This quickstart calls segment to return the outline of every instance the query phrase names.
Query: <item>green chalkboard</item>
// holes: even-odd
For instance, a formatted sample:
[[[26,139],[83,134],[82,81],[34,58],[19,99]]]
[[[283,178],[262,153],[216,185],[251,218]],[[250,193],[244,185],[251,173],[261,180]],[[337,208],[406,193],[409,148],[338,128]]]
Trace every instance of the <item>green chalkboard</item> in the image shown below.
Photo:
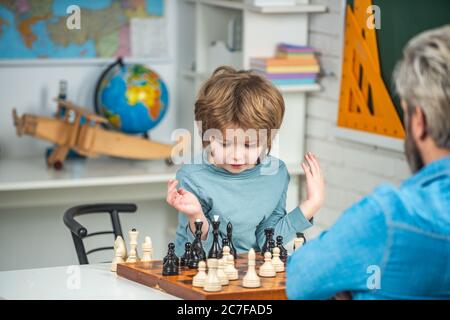
[[[398,97],[395,94],[394,86],[392,80],[392,74],[396,63],[402,56],[402,52],[404,47],[411,38],[423,31],[445,25],[450,23],[450,0],[373,0],[372,3],[380,8],[381,18],[381,28],[376,30],[378,43],[378,48],[382,74],[383,79],[396,107],[397,111],[402,119],[402,113]],[[354,2],[359,0],[350,0],[346,2],[352,6]]]

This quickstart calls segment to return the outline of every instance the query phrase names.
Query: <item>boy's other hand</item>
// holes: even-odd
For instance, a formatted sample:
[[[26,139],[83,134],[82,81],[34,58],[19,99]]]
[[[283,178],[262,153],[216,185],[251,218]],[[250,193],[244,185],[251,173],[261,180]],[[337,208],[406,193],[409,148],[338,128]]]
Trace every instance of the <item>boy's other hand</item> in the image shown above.
[[[325,186],[323,174],[316,156],[309,152],[305,154],[305,162],[301,164],[306,176],[306,199],[301,203],[300,208],[303,213],[308,220],[310,220],[320,208],[323,204],[325,196]]]
[[[177,180],[170,179],[168,182],[168,188],[166,201],[170,205],[179,211],[184,213],[190,218],[202,218],[203,214],[202,208],[196,196],[182,188],[176,189],[178,182]]]

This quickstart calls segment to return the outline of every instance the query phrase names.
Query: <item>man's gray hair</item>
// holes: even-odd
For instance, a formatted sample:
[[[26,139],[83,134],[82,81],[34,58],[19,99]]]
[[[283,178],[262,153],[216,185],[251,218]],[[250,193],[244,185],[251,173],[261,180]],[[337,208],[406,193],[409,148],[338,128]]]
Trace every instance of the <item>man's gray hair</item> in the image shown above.
[[[450,149],[450,24],[442,27],[424,32],[416,36],[410,40],[404,49],[403,54],[403,59],[397,63],[394,72],[394,79],[396,90],[400,97],[408,104],[408,108],[420,107],[425,114],[427,126],[427,131],[439,148]]]

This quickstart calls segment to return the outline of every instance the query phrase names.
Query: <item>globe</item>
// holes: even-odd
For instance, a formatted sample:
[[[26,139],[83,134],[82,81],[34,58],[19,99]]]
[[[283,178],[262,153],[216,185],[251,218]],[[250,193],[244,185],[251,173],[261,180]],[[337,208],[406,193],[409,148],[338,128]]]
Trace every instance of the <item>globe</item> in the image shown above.
[[[156,72],[141,64],[125,65],[120,58],[116,62],[109,66],[102,74],[97,84],[95,92],[95,106],[97,113],[107,118],[110,123],[113,127],[126,133],[137,134],[144,134],[159,124],[167,112],[169,100],[167,88],[165,84]]]

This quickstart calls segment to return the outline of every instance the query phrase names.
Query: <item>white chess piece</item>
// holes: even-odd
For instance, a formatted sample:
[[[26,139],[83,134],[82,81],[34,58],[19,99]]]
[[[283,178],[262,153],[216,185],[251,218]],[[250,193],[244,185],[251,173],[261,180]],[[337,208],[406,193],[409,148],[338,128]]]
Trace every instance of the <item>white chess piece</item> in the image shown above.
[[[207,279],[206,267],[206,263],[204,261],[200,261],[198,267],[198,272],[193,278],[193,286],[196,287],[204,287],[206,279]]]
[[[229,280],[227,275],[224,271],[224,263],[223,259],[218,259],[218,270],[217,274],[221,283],[222,286],[227,285],[229,284]]]
[[[271,260],[271,255],[270,251],[266,251],[264,255],[264,264],[260,267],[259,271],[259,275],[262,277],[274,277],[276,276],[276,272]]]
[[[136,260],[139,260],[137,249],[138,242],[137,241],[139,235],[139,231],[135,230],[137,229],[133,229],[129,231],[129,238],[130,252],[134,249]]]
[[[117,270],[117,264],[120,263],[124,263],[124,259],[122,257],[124,249],[124,245],[121,243],[119,239],[116,239],[115,244],[114,255],[115,253],[111,266],[111,271],[116,272]]]
[[[116,239],[118,245],[119,242],[122,246],[122,258],[125,260],[127,257],[127,251],[125,242],[123,238],[119,234]],[[116,249],[116,243],[115,241],[114,249]]]
[[[248,256],[248,270],[246,274],[243,279],[243,286],[246,288],[257,288],[261,286],[261,282],[259,277],[256,272],[255,265],[256,267],[256,255],[254,250],[253,248],[249,251]]]
[[[211,292],[215,292],[220,291],[222,290],[222,286],[219,279],[217,275],[218,263],[218,259],[208,259],[207,262],[208,268],[208,272],[203,289],[206,291]]]
[[[280,250],[277,246],[273,249],[273,253],[272,264],[274,267],[276,272],[284,272],[284,270],[285,270],[283,261],[280,258]]]
[[[141,261],[148,262],[152,260],[152,256],[153,250],[151,238],[148,236],[147,236],[141,246],[142,250],[142,256]]]
[[[228,262],[228,256],[230,255],[230,251],[231,251],[229,246],[224,246],[222,250],[222,258],[224,262],[224,266],[226,267]]]
[[[234,256],[230,254],[230,255],[227,256],[227,263],[224,270],[229,280],[236,280],[239,278],[237,269],[235,268],[234,261]]]
[[[133,263],[138,261],[138,259],[136,254],[136,250],[133,246],[129,252],[128,258],[126,260],[127,263]]]

